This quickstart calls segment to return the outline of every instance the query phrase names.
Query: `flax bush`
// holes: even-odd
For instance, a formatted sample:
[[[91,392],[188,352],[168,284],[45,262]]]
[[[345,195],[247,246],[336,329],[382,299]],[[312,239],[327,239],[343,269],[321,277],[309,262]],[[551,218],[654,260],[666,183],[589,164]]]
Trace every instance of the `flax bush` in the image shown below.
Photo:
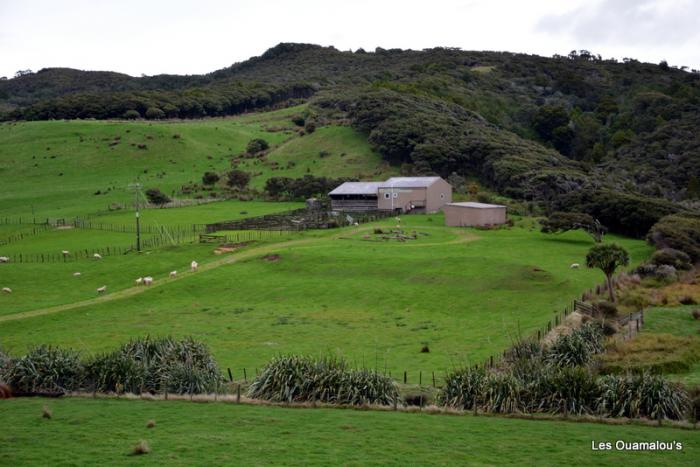
[[[369,369],[351,369],[343,359],[332,357],[315,358],[291,355],[277,357],[267,364],[251,385],[248,395],[253,398],[278,402],[299,402],[316,401],[330,403],[358,405],[369,404],[390,405],[399,398],[397,385],[389,378]]]

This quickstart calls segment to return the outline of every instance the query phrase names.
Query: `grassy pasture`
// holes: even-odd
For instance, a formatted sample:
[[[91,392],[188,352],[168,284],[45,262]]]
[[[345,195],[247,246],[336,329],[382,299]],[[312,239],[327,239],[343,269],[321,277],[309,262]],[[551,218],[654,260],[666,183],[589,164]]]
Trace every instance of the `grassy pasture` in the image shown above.
[[[230,160],[244,151],[247,144],[252,138],[263,138],[271,144],[269,161],[280,163],[280,169],[273,171],[269,162],[260,162],[256,159],[244,159],[243,168],[257,174],[251,185],[261,188],[268,176],[302,176],[309,167],[314,175],[345,176],[390,172],[379,156],[371,150],[365,138],[348,127],[320,128],[313,134],[300,137],[290,119],[293,114],[303,111],[304,106],[279,111],[228,118],[190,121],[147,122],[141,121],[49,121],[0,124],[0,176],[4,180],[0,194],[0,217],[64,217],[83,216],[103,211],[114,202],[130,207],[134,196],[127,189],[129,183],[139,181],[147,188],[159,188],[167,194],[175,193],[183,184],[200,182],[204,171],[226,172],[231,166]],[[320,150],[328,150],[331,155],[326,158],[319,158]],[[292,161],[296,166],[287,166]]]
[[[211,223],[219,221],[240,219],[276,213],[304,207],[304,203],[298,202],[272,202],[227,200],[223,201],[178,208],[158,209],[147,209],[141,211],[141,224],[148,226],[187,226],[193,224]],[[116,224],[134,226],[134,210],[124,210],[101,214],[90,219],[95,223]]]
[[[398,175],[398,170],[389,166],[368,146],[365,136],[358,133],[349,127],[331,126],[320,128],[313,133],[304,136],[290,139],[271,151],[264,162],[253,159],[244,159],[239,163],[238,168],[255,174],[251,185],[262,189],[267,179],[274,176],[299,177],[309,174],[334,178],[343,177],[358,177],[362,179],[385,179],[393,175]]]
[[[598,465],[673,466],[696,465],[700,456],[700,439],[695,432],[680,429],[621,425],[617,426],[569,422],[524,420],[493,417],[454,416],[330,409],[303,409],[211,403],[70,399],[9,399],[0,403],[0,417],[12,421],[12,428],[0,432],[0,452],[8,466],[45,464],[50,459],[51,465],[198,465],[330,465],[438,465],[453,464],[486,465]],[[618,441],[677,441],[683,444],[683,451],[648,451],[642,452],[592,451],[591,442],[613,442]],[[144,456],[129,456],[133,446],[144,439],[152,451]],[[47,405],[53,413],[52,419],[41,419],[42,405]],[[148,420],[155,420],[155,428],[146,428]]]
[[[547,236],[525,228],[485,231],[444,228],[441,215],[403,217],[404,228],[429,234],[404,243],[376,240],[371,226],[305,234],[300,242],[251,246],[243,259],[135,295],[53,314],[0,323],[0,339],[10,352],[23,352],[28,345],[47,342],[93,351],[113,347],[129,336],[147,334],[193,335],[209,344],[219,363],[237,373],[263,365],[272,355],[289,352],[313,354],[333,351],[360,365],[385,367],[395,375],[408,370],[410,382],[416,382],[417,373],[443,372],[454,365],[480,361],[506,348],[519,333],[528,334],[542,326],[583,290],[603,280],[598,270],[569,270],[571,262],[581,262],[592,241],[578,231],[559,236]],[[134,278],[144,274],[144,266],[162,254],[155,251],[149,259],[134,259],[104,271],[104,281],[126,288]],[[163,274],[177,262],[188,264],[194,253],[184,247],[161,253],[167,258],[155,274]],[[645,242],[610,237],[630,250],[634,263],[651,253]],[[10,265],[27,271],[17,286],[41,287],[42,280],[32,265]],[[70,302],[58,292],[70,287],[73,276],[55,274],[53,301]],[[15,311],[28,309],[26,301],[13,296]],[[395,224],[393,219],[377,223],[385,228]],[[430,347],[430,353],[419,352],[424,343]],[[271,254],[280,256],[274,260],[262,259]],[[95,294],[92,285],[82,293]],[[42,306],[54,304],[48,296]],[[203,252],[195,257],[208,258]]]

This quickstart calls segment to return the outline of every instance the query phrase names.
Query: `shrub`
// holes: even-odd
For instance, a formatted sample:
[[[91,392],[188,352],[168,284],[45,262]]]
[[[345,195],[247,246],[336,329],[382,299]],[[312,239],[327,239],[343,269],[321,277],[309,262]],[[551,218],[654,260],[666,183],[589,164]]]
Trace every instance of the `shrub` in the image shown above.
[[[692,261],[700,261],[700,216],[682,215],[678,214],[664,217],[652,226],[647,237],[657,248],[671,248],[682,251],[688,255]]]
[[[585,367],[561,367],[547,366],[534,380],[531,391],[532,399],[531,403],[536,411],[543,411],[553,413],[560,413],[583,414],[592,412],[599,393],[597,383],[590,370]]]
[[[637,417],[678,419],[682,419],[689,407],[689,398],[683,389],[678,385],[667,381],[660,376],[647,373],[627,376],[611,375],[600,377],[597,382],[600,394],[596,402],[597,413],[605,416],[639,418]]]
[[[618,312],[617,307],[614,303],[607,301],[603,300],[596,302],[596,306],[601,315],[607,318],[615,318]]]
[[[141,114],[136,110],[131,109],[133,110],[128,110],[123,114],[123,118],[126,119],[132,120],[141,118]]]
[[[279,402],[298,402],[315,401],[331,403],[356,405],[369,404],[379,404],[388,405],[396,401],[399,396],[398,390],[392,379],[367,369],[356,370],[348,368],[344,360],[331,357],[325,357],[318,359],[296,356],[278,356],[266,365],[250,386],[248,395],[253,398]]]
[[[589,322],[567,335],[563,335],[558,337],[547,350],[546,355],[546,360],[558,366],[575,366],[588,364],[596,354],[601,353],[604,349],[604,336],[600,325],[593,322]]]
[[[43,392],[58,392],[79,390],[82,385],[84,376],[83,369],[78,352],[43,345],[33,348],[23,357],[12,359],[0,376],[11,388],[14,393],[20,392],[24,393]]]
[[[245,188],[250,181],[251,177],[250,173],[241,170],[235,169],[227,172],[227,185],[231,187]]]
[[[473,409],[475,404],[478,406],[482,399],[482,393],[486,377],[486,371],[482,368],[464,368],[452,372],[446,375],[444,384],[439,393],[438,400],[444,405],[466,409]]]
[[[683,304],[684,305],[693,305],[697,304],[697,302],[692,296],[686,295],[680,298],[679,299],[679,303]]]
[[[269,148],[269,143],[265,140],[260,138],[256,138],[249,141],[246,147],[246,152],[249,154],[256,154],[264,151]]]
[[[691,312],[692,317],[696,320],[700,320],[700,309],[695,309]]]
[[[213,185],[219,181],[220,179],[219,175],[214,172],[208,172],[210,171],[203,173],[202,179],[202,183],[205,185]]]
[[[163,338],[146,337],[132,340],[114,352],[98,355],[86,363],[86,374],[92,390],[105,392],[121,390],[138,394],[145,392],[155,393],[164,391],[181,394],[211,393],[219,390],[223,381],[219,368],[205,345],[190,338],[175,340],[169,337]]]
[[[168,196],[156,188],[151,189],[147,189],[145,193],[148,200],[153,204],[158,205],[162,205],[166,204],[172,200]]]
[[[166,117],[166,115],[164,111],[157,107],[149,107],[146,111],[145,115],[146,119],[162,119]]]
[[[305,119],[303,116],[299,115],[296,115],[291,118],[292,122],[296,125],[302,127],[305,125]]]
[[[316,124],[314,121],[310,120],[307,120],[304,126],[305,133],[309,134],[313,133],[316,129]]]
[[[688,254],[682,251],[671,248],[664,248],[653,253],[650,262],[658,266],[664,265],[668,265],[680,270],[689,270],[692,266],[692,262]]]

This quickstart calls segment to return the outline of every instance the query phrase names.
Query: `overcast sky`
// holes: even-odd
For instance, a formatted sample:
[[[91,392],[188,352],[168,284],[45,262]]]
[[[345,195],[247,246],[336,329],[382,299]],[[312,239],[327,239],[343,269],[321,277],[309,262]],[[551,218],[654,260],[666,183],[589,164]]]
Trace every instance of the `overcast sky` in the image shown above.
[[[549,56],[555,53],[566,54],[573,49],[586,49],[606,57],[631,57],[654,63],[664,59],[672,65],[700,68],[700,0],[433,0],[429,1],[395,0],[196,0],[0,0],[0,76],[12,77],[17,70],[60,66],[88,70],[112,70],[136,76],[164,73],[197,74],[209,72],[260,54],[280,42],[303,42],[332,45],[341,50],[376,47],[421,49],[438,46],[459,47],[466,50],[493,50],[532,53]]]

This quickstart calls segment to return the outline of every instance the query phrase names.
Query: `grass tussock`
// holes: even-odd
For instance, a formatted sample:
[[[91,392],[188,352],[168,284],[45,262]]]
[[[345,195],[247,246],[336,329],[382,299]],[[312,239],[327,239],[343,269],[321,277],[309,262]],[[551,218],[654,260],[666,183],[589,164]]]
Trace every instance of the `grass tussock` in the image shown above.
[[[51,410],[48,406],[44,405],[42,408],[42,418],[47,419],[51,419],[53,414]]]
[[[156,425],[156,424],[155,420],[152,420],[152,419],[147,422],[146,427],[150,429],[150,428],[154,428]]]
[[[144,440],[140,440],[132,449],[130,455],[135,456],[140,455],[144,455],[150,453],[151,450],[149,444]]]

